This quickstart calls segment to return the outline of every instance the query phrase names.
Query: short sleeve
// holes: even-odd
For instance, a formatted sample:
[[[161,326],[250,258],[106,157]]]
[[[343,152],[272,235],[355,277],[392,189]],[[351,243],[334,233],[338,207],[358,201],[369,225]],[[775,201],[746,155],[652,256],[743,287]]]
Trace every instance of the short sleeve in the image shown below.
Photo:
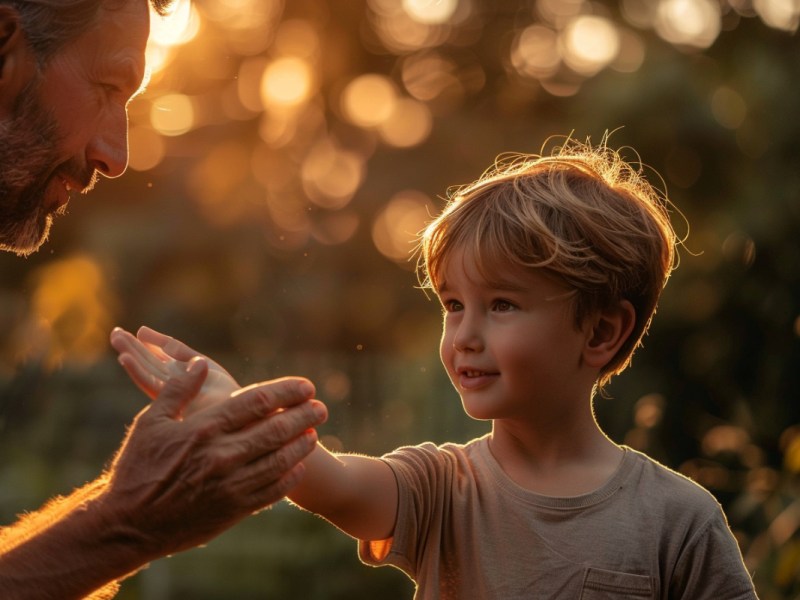
[[[751,578],[744,565],[738,545],[729,528],[723,513],[719,508],[701,529],[687,543],[677,563],[670,586],[674,598],[698,600],[752,600],[757,598]]]

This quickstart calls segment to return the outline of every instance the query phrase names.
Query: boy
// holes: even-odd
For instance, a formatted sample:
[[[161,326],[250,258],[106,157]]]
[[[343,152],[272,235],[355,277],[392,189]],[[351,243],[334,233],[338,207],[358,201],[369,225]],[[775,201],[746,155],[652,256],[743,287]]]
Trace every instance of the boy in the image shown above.
[[[595,148],[569,140],[553,156],[520,157],[457,192],[421,237],[421,272],[445,311],[440,356],[465,410],[472,418],[492,421],[491,433],[468,443],[403,447],[381,458],[333,454],[320,446],[304,461],[306,476],[288,496],[297,504],[324,517],[358,541],[361,560],[369,564],[398,566],[417,583],[416,599],[626,598],[755,598],[755,592],[719,504],[704,489],[631,449],[616,445],[602,433],[592,414],[592,395],[627,366],[648,325],[674,262],[675,237],[663,200],[642,176],[605,145]],[[142,388],[153,395],[174,367],[197,353],[168,337],[143,328],[140,341],[120,331],[111,337],[124,367]],[[211,367],[218,379],[210,384],[226,395],[237,386],[216,364]]]

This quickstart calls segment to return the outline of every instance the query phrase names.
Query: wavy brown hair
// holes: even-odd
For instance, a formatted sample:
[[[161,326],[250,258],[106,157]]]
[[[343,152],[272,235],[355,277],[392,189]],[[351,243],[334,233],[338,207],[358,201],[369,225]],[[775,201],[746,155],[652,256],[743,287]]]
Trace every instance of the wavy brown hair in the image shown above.
[[[451,191],[446,208],[422,233],[418,271],[424,288],[438,289],[448,258],[455,249],[463,249],[476,258],[478,270],[489,282],[498,270],[508,266],[539,270],[570,288],[576,328],[597,311],[616,306],[623,300],[631,301],[636,313],[634,328],[618,352],[601,371],[598,384],[601,388],[615,375],[625,369],[648,328],[664,286],[675,265],[677,237],[670,221],[668,198],[645,179],[642,166],[625,162],[618,151],[608,148],[607,137],[596,147],[569,138],[550,155],[505,155],[476,182]]]

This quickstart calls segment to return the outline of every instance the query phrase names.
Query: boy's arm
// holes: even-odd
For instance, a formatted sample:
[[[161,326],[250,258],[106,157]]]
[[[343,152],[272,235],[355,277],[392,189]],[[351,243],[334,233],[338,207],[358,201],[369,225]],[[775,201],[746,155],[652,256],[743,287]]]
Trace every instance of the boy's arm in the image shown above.
[[[299,506],[323,517],[354,538],[367,541],[383,540],[392,537],[395,523],[398,503],[398,490],[396,478],[390,467],[382,460],[373,457],[351,454],[333,454],[318,443],[316,448],[303,462],[306,471],[302,482],[289,492],[288,497]]]
[[[305,473],[302,483],[289,493],[289,498],[304,509],[320,515],[353,537],[369,541],[386,539],[392,535],[397,510],[398,492],[395,476],[387,464],[379,459],[361,455],[333,454],[318,443],[316,447],[303,462]],[[151,395],[157,392],[173,371],[185,369],[183,361],[202,355],[181,342],[151,329],[141,328],[136,337],[117,329],[111,342],[120,355],[120,361],[127,372],[142,390]],[[209,377],[192,405],[205,407],[224,400],[239,386],[220,365],[204,356],[209,365]]]

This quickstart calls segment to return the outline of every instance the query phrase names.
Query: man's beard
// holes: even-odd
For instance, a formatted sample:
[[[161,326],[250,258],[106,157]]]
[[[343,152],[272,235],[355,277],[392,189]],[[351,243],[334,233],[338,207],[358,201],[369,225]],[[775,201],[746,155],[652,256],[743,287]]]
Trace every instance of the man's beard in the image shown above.
[[[60,143],[57,120],[45,108],[40,100],[41,76],[37,76],[19,95],[15,103],[13,115],[9,122],[0,124],[0,250],[12,251],[21,256],[26,256],[37,250],[47,239],[54,215],[65,213],[66,205],[54,210],[47,205],[46,198],[47,188],[51,184],[57,170],[68,172],[76,182],[80,182],[88,188],[94,180],[93,174],[86,175],[86,169],[78,167],[70,161],[59,165],[58,150]]]

